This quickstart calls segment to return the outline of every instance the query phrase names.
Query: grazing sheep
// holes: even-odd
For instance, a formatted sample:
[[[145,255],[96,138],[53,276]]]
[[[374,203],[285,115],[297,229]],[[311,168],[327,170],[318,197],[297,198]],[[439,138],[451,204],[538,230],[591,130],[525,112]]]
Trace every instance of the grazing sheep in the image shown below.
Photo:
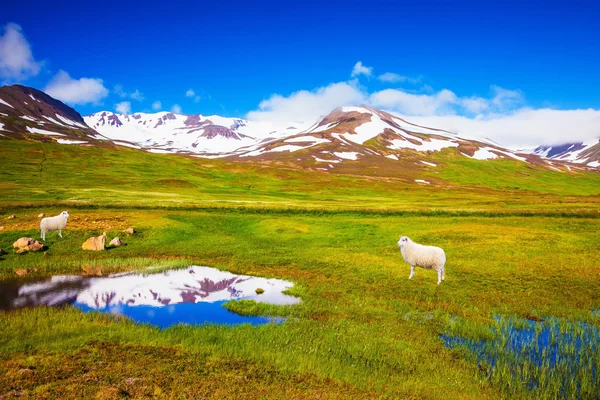
[[[45,242],[45,236],[47,232],[51,232],[57,230],[58,230],[60,238],[62,238],[61,230],[65,228],[69,214],[66,210],[56,216],[43,218],[40,222],[41,237]]]
[[[426,246],[415,243],[409,238],[405,236],[401,236],[397,244],[400,247],[402,255],[405,261],[411,265],[411,272],[409,279],[413,278],[416,266],[426,269],[432,269],[437,271],[438,275],[438,286],[445,277],[445,267],[446,257],[443,249],[433,246]]]

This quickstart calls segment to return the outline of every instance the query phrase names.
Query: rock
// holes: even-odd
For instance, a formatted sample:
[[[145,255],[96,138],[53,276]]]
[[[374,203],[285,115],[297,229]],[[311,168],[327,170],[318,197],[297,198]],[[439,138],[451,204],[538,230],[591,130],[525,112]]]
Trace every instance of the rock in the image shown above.
[[[125,230],[123,231],[126,233],[130,235],[133,235],[135,232],[136,231],[132,228],[130,227]]]
[[[16,217],[17,216],[13,214],[9,216],[8,215],[7,219],[15,219]]]
[[[28,270],[26,269],[20,268],[22,269],[15,269],[14,272],[19,276],[23,276],[28,274]]]
[[[116,237],[110,241],[109,246],[113,247],[117,247],[122,246],[125,244],[119,237]]]
[[[260,295],[260,294],[264,293],[264,289],[260,288],[258,288],[255,290],[256,294]]]
[[[82,244],[82,249],[84,250],[97,251],[101,251],[105,249],[106,233],[104,231],[103,235],[96,237],[92,237]]]
[[[84,272],[88,275],[91,275],[102,276],[102,272],[100,267],[94,267],[87,265],[82,265],[81,267]]]
[[[46,216],[45,213],[40,213],[38,216],[38,218],[44,218]]]
[[[38,251],[43,249],[44,245],[32,238],[22,237],[13,243],[13,247],[17,249],[17,253],[21,253],[27,251]]]

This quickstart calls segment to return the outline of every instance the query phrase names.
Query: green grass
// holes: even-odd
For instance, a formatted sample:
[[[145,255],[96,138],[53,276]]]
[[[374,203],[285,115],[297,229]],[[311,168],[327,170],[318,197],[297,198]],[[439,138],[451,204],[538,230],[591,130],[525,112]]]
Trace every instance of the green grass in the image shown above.
[[[135,152],[48,145],[41,185],[35,168],[40,144],[0,140],[0,151],[14,164],[1,167],[0,248],[10,251],[0,258],[0,278],[13,278],[15,268],[38,269],[32,277],[81,272],[81,265],[100,267],[104,274],[156,266],[164,268],[206,265],[238,273],[285,279],[296,283],[291,293],[303,299],[300,304],[285,307],[239,302],[226,305],[243,314],[288,316],[283,325],[245,326],[179,326],[161,330],[98,313],[84,314],[72,308],[19,310],[0,314],[0,395],[46,398],[116,397],[221,398],[450,398],[552,397],[548,391],[530,392],[489,378],[463,349],[447,349],[439,336],[459,326],[461,336],[493,339],[494,316],[553,317],[600,326],[600,319],[589,311],[600,308],[600,222],[595,174],[582,174],[582,187],[568,182],[580,177],[534,170],[530,188],[506,191],[501,188],[523,182],[510,177],[525,166],[499,161],[497,182],[491,170],[477,170],[470,160],[453,164],[463,175],[439,169],[440,186],[424,188],[405,181],[334,175],[277,167],[200,160]],[[445,283],[437,286],[435,273],[419,269],[412,280],[396,245],[400,233],[418,242],[444,247],[448,259]],[[47,236],[47,252],[16,255],[10,245],[21,236],[39,237],[37,213],[56,214],[65,207],[72,215],[61,240],[54,231]],[[110,239],[118,234],[128,246],[95,253],[81,251],[82,241],[106,231]],[[129,238],[121,232],[131,225],[138,232]],[[472,188],[460,188],[471,179],[477,181]],[[3,219],[14,212],[15,220]]]

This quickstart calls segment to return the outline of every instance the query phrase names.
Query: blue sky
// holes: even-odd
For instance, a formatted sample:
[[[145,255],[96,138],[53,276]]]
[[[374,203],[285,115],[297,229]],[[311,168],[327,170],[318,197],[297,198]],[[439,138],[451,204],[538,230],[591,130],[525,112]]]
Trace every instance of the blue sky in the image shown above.
[[[167,2],[154,6],[145,3],[105,2],[100,6],[83,6],[76,3],[27,1],[2,6],[0,25],[18,24],[37,68],[16,75],[0,65],[0,79],[5,83],[17,82],[44,90],[62,70],[60,83],[87,78],[98,81],[106,91],[95,92],[87,100],[84,94],[68,99],[83,115],[100,110],[114,110],[118,103],[129,102],[131,112],[152,110],[152,103],[159,101],[163,111],[178,105],[184,113],[220,114],[226,116],[245,116],[254,110],[273,110],[278,106],[269,102],[276,93],[286,98],[301,90],[313,93],[337,83],[345,83],[355,88],[370,102],[372,94],[393,89],[413,95],[432,96],[449,90],[456,99],[431,108],[408,107],[388,99],[372,104],[410,115],[456,115],[474,118],[481,114],[505,114],[522,108],[566,110],[600,108],[600,27],[600,4],[592,2],[566,4],[562,2],[448,2],[444,1],[396,2],[296,2],[233,2],[187,3]],[[495,104],[500,89],[508,93],[509,102]],[[466,106],[468,99],[488,103],[474,108]],[[353,69],[359,61],[366,69],[352,77]],[[195,93],[186,98],[189,88]]]

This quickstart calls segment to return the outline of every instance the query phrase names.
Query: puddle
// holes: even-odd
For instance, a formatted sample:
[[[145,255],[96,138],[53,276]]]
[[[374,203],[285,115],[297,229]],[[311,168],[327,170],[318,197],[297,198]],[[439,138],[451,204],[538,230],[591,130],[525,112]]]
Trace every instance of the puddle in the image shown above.
[[[16,280],[0,283],[0,309],[5,310],[42,305],[49,306],[71,305],[83,311],[99,311],[126,316],[139,323],[148,323],[162,328],[181,323],[190,324],[203,324],[207,323],[233,325],[246,323],[257,325],[273,322],[282,322],[282,318],[243,316],[229,311],[222,306],[226,301],[243,299],[274,304],[286,305],[298,303],[301,299],[281,293],[294,284],[284,280],[238,275],[207,267],[192,266],[186,269],[170,270],[153,274],[120,274],[107,277],[69,276],[54,276],[45,280],[29,281]],[[258,288],[263,289],[265,293],[255,294]]]
[[[595,326],[582,322],[573,322],[555,318],[538,321],[533,321],[515,318],[498,318],[492,330],[493,340],[473,340],[460,337],[441,336],[447,346],[451,348],[460,347],[468,349],[476,358],[479,369],[485,372],[490,380],[510,391],[516,391],[523,387],[529,390],[539,391],[552,398],[600,398],[600,388],[597,383],[600,378],[600,332]]]

